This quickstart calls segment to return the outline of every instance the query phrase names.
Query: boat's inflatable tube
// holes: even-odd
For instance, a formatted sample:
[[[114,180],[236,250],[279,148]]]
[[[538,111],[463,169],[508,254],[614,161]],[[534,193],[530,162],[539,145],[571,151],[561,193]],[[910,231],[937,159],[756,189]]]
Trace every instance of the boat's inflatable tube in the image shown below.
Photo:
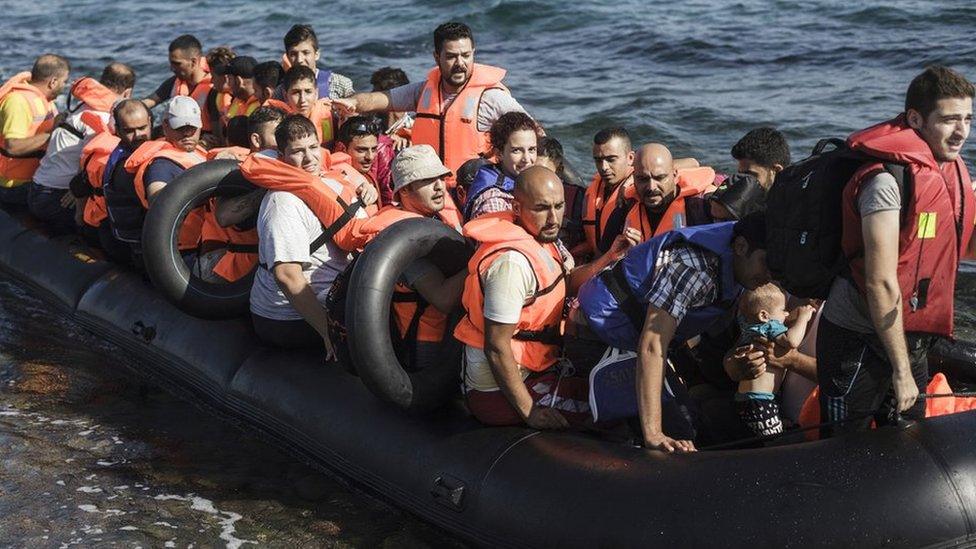
[[[970,547],[976,536],[976,411],[927,419],[905,429],[890,428],[814,442],[761,449],[714,451],[668,456],[575,433],[479,426],[460,406],[447,407],[425,418],[413,417],[376,399],[359,380],[338,367],[323,364],[321,354],[277,351],[259,347],[246,320],[208,321],[187,316],[134,275],[76,253],[0,212],[0,269],[5,279],[32,286],[67,318],[121,348],[106,358],[106,367],[129,366],[261,432],[276,443],[474,544],[493,547],[779,547]]]
[[[461,235],[438,220],[419,218],[399,221],[381,232],[366,248],[357,260],[350,277],[345,316],[349,350],[356,371],[368,388],[381,399],[413,412],[427,411],[444,404],[457,389],[459,381],[460,345],[448,334],[443,343],[443,360],[436,365],[416,372],[407,372],[398,361],[390,335],[390,312],[393,287],[405,268],[416,259],[425,257],[433,263],[448,277],[464,269],[473,251]]]
[[[930,373],[943,372],[950,380],[961,384],[970,390],[976,389],[976,344],[969,342],[959,341],[951,342],[942,338],[934,347],[928,358]]]
[[[142,242],[147,271],[154,285],[168,300],[187,313],[201,318],[220,319],[244,315],[248,310],[249,295],[254,272],[232,283],[213,283],[205,281],[192,273],[177,248],[177,238],[181,225],[190,211],[211,196],[236,196],[256,188],[239,173],[237,160],[221,159],[203,163],[188,169],[177,177],[156,196],[146,216],[143,229]]]

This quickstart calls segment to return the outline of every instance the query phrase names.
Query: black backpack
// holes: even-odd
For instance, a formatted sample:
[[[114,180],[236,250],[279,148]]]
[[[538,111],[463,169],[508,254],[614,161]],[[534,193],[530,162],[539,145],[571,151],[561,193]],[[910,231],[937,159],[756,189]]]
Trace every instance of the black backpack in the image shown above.
[[[778,174],[767,196],[766,216],[767,232],[767,261],[772,277],[796,297],[822,299],[827,297],[831,284],[836,277],[847,273],[849,259],[844,255],[841,245],[842,223],[842,193],[856,171],[866,163],[879,161],[866,154],[850,149],[844,140],[835,138],[818,141],[811,156],[791,165]],[[895,177],[904,197],[910,184],[910,173],[903,164],[883,163],[884,169]],[[903,200],[903,216],[908,202]]]

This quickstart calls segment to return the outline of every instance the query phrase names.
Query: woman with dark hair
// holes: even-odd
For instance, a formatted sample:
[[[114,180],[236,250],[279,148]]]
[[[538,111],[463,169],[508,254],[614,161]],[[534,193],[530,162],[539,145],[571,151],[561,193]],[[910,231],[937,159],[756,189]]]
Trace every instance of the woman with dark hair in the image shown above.
[[[495,162],[484,165],[477,171],[469,188],[458,187],[458,198],[466,222],[484,214],[511,209],[512,192],[514,188],[514,180],[522,171],[536,163],[538,151],[538,142],[542,135],[542,127],[525,113],[516,111],[502,115],[491,127],[489,134],[491,149],[491,155]]]

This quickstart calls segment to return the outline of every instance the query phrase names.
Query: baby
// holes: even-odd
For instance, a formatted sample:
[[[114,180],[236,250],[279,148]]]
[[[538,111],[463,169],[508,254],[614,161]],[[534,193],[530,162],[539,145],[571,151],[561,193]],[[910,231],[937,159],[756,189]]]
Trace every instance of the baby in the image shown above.
[[[786,294],[777,286],[771,283],[743,293],[739,302],[739,312],[744,324],[738,346],[747,345],[759,338],[763,338],[783,348],[792,349],[799,347],[806,334],[807,325],[817,310],[814,306],[804,305],[788,314]],[[784,370],[768,366],[766,372],[755,379],[740,381],[735,399],[736,411],[742,420],[755,435],[769,435],[782,432],[783,428],[774,394],[782,381]]]

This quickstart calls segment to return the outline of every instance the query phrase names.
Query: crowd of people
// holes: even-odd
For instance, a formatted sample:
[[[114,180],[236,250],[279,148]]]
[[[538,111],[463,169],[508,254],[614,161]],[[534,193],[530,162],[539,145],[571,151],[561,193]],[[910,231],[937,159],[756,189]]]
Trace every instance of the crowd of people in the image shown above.
[[[973,184],[959,154],[970,130],[974,88],[960,73],[931,66],[910,82],[902,114],[850,136],[849,148],[863,155],[862,166],[844,187],[842,241],[849,268],[834,280],[825,302],[789,296],[773,279],[767,266],[766,196],[793,160],[784,134],[770,126],[752,129],[730,148],[737,172],[723,175],[691,158],[675,158],[663,143],[636,143],[624,127],[601,128],[593,138],[594,177],[587,187],[568,178],[562,147],[522,106],[503,82],[506,70],[475,62],[475,37],[465,24],[449,21],[433,31],[433,69],[413,83],[402,70],[387,66],[371,75],[372,92],[355,93],[351,79],[319,66],[322,54],[313,28],[296,24],[284,35],[282,59],[262,62],[222,46],[206,51],[193,35],[178,36],[168,47],[171,76],[146,98],[132,98],[136,72],[121,61],[108,64],[99,78],[79,77],[68,88],[67,109],[59,113],[54,103],[70,80],[69,61],[47,53],[0,88],[0,203],[9,210],[25,210],[57,232],[76,232],[111,260],[144,271],[141,237],[146,214],[168,185],[178,185],[181,172],[204,162],[231,157],[256,190],[240,196],[213,198],[191,212],[179,231],[179,248],[201,278],[232,283],[255,271],[249,304],[256,336],[272,346],[322,348],[329,359],[337,355],[326,300],[333,284],[378,234],[405,218],[430,217],[463,234],[477,247],[466,270],[448,277],[428,260],[415,261],[400,277],[392,304],[396,337],[416,369],[443,359],[441,342],[453,337],[464,344],[461,384],[468,409],[483,424],[555,429],[591,423],[589,375],[609,346],[634,353],[636,405],[631,424],[647,447],[690,452],[717,428],[759,435],[780,434],[797,416],[782,410],[782,387],[791,376],[820,386],[806,406],[819,406],[824,436],[925,415],[920,395],[930,379],[924,356],[936,337],[952,336],[952,300],[958,263],[970,249],[976,210]],[[465,312],[455,327],[448,321],[459,306]]]

